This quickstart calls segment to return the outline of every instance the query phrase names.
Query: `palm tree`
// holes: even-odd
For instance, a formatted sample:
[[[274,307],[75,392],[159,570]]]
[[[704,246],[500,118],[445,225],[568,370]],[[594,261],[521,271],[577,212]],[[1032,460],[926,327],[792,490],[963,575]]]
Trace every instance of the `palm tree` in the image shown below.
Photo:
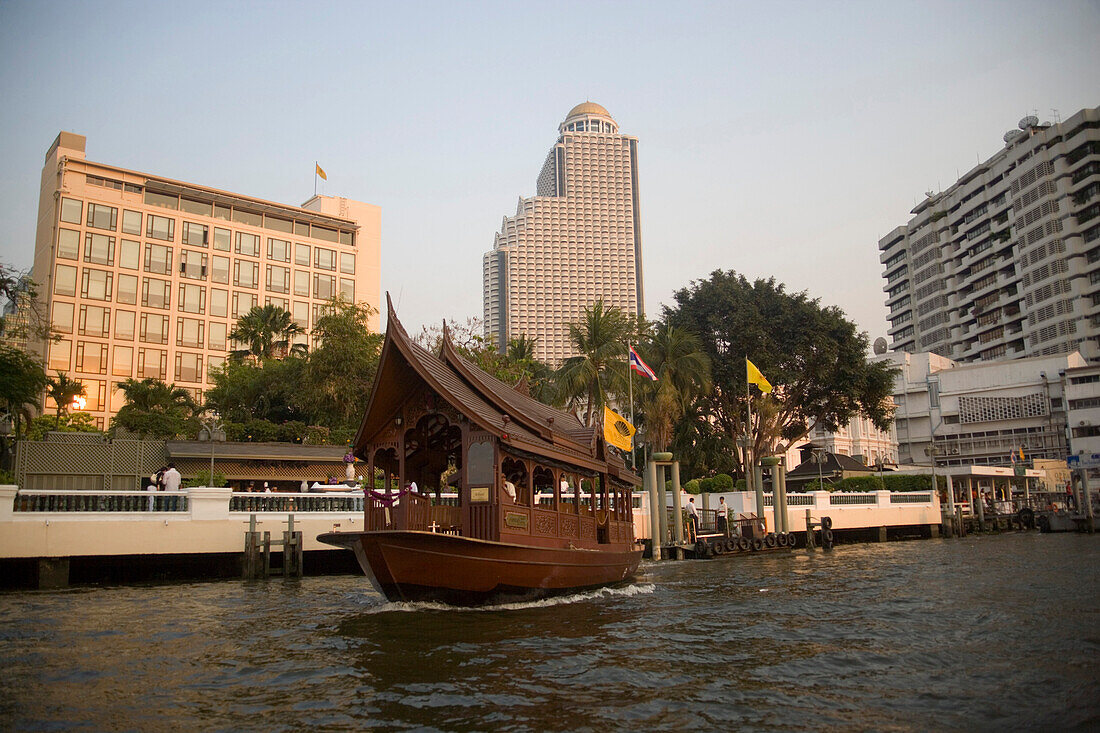
[[[584,309],[579,323],[570,324],[570,338],[572,345],[579,355],[566,360],[554,375],[558,391],[558,402],[574,409],[583,402],[585,406],[585,424],[591,426],[593,411],[604,405],[608,391],[614,393],[624,391],[626,343],[635,327],[631,319],[614,306],[606,306],[601,298],[589,308]]]
[[[55,402],[57,410],[56,422],[59,426],[62,415],[67,415],[75,399],[86,394],[85,386],[78,380],[68,377],[65,372],[58,372],[56,377],[47,377],[47,395]]]
[[[269,304],[264,306],[255,306],[246,314],[240,317],[230,334],[230,338],[241,344],[247,345],[247,348],[234,350],[230,355],[239,360],[251,355],[261,360],[265,360],[277,355],[293,354],[300,355],[305,354],[306,348],[305,344],[292,343],[294,337],[306,334],[305,329],[293,321],[291,313],[280,307]]]
[[[196,428],[195,417],[200,408],[188,390],[155,378],[137,379],[131,378],[116,384],[124,393],[127,402],[113,418],[112,425],[124,428],[134,433],[166,439],[189,434]]]
[[[667,324],[658,325],[649,341],[638,347],[642,357],[658,376],[658,381],[646,381],[636,393],[640,399],[641,411],[644,415],[649,441],[654,450],[664,450],[671,441],[674,428],[698,396],[710,388],[710,360],[703,351],[701,342],[694,334]]]

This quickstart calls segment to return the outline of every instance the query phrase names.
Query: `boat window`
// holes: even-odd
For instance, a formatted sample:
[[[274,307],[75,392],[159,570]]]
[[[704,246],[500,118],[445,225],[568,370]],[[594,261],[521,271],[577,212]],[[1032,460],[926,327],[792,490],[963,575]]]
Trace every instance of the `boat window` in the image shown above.
[[[472,443],[468,450],[467,482],[470,486],[485,486],[494,484],[494,471],[493,446],[489,441]]]
[[[581,494],[580,498],[582,507],[591,508],[593,504],[593,496],[594,484],[592,478],[585,478],[581,480]]]
[[[561,500],[562,504],[571,507],[567,510],[571,512],[576,511],[572,508],[576,503],[575,491],[576,483],[575,477],[562,473],[559,481]]]

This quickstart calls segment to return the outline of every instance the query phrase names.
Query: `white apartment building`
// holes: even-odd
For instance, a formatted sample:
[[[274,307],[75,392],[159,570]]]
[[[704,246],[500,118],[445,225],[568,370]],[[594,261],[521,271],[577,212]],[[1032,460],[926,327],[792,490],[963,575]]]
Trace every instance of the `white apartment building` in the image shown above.
[[[574,354],[569,341],[569,325],[578,321],[583,310],[599,299],[630,314],[643,313],[643,287],[639,217],[637,139],[620,133],[617,124],[604,107],[587,101],[573,108],[559,127],[559,135],[539,174],[535,197],[520,198],[515,216],[505,217],[492,249],[483,255],[483,300],[485,335],[501,348],[520,335],[537,340],[535,357],[555,367]]]
[[[893,352],[931,352],[963,363],[1080,352],[1091,361],[1100,355],[1100,108],[1083,109],[1062,122],[1040,124],[1036,117],[1028,117],[1004,137],[1005,147],[940,193],[931,192],[911,213],[914,217],[879,240]]]
[[[1100,375],[1100,370],[1089,371],[1080,353],[965,364],[931,353],[894,352],[877,358],[886,360],[901,370],[895,379],[894,400],[896,404],[895,424],[900,464],[930,465],[933,445],[937,466],[1010,465],[1013,453],[1022,450],[1025,460],[1044,459],[1064,461],[1069,450],[1066,397],[1076,411],[1086,410],[1093,400],[1100,405]],[[1089,378],[1077,385],[1077,375]]]
[[[222,363],[233,346],[227,338],[237,319],[256,305],[277,304],[308,332],[337,295],[380,308],[380,208],[372,205],[337,197],[315,196],[299,208],[86,160],[84,136],[62,131],[47,152],[42,177],[32,275],[59,341],[33,346],[44,358],[48,373],[64,372],[82,382],[86,391],[84,408],[102,429],[125,402],[117,383],[128,378],[155,378],[187,388],[199,402],[209,383],[209,369]]]
[[[1100,366],[1088,366],[1067,369],[1065,375],[1064,396],[1070,443],[1070,454],[1083,455],[1100,454]]]

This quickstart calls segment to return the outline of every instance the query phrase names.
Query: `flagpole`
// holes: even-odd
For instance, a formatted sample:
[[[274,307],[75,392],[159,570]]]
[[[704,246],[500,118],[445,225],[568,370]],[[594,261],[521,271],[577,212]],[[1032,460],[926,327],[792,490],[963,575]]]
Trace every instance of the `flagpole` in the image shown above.
[[[631,425],[636,425],[635,421],[632,390],[632,372],[630,356],[631,346],[628,341],[627,365],[628,363],[628,387],[630,406],[630,419]],[[634,451],[632,448],[631,453],[631,469],[635,468],[635,460]]]
[[[745,450],[744,458],[746,479],[746,488],[750,490],[754,489],[755,480],[754,469],[750,460],[750,451],[753,445],[751,419],[752,421],[751,402],[751,397],[748,367],[748,360],[746,354],[745,358],[746,376],[746,392],[747,414]],[[762,509],[759,510],[762,515]]]
[[[319,165],[316,160],[315,163],[315,168],[314,193],[314,197],[316,197],[317,193],[317,169]]]

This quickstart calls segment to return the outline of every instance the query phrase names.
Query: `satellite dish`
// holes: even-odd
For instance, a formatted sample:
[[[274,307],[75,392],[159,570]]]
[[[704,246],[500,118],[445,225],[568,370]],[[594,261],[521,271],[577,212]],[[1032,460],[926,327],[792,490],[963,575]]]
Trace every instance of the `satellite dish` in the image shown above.
[[[1010,130],[1004,134],[1003,139],[1006,144],[1010,144],[1024,135],[1023,131],[1019,130]]]
[[[875,355],[882,355],[886,353],[888,345],[887,340],[883,337],[877,337],[873,344],[873,350]]]
[[[1025,131],[1038,125],[1039,121],[1037,117],[1032,115],[1030,115],[1021,119],[1018,124],[1019,130]]]

